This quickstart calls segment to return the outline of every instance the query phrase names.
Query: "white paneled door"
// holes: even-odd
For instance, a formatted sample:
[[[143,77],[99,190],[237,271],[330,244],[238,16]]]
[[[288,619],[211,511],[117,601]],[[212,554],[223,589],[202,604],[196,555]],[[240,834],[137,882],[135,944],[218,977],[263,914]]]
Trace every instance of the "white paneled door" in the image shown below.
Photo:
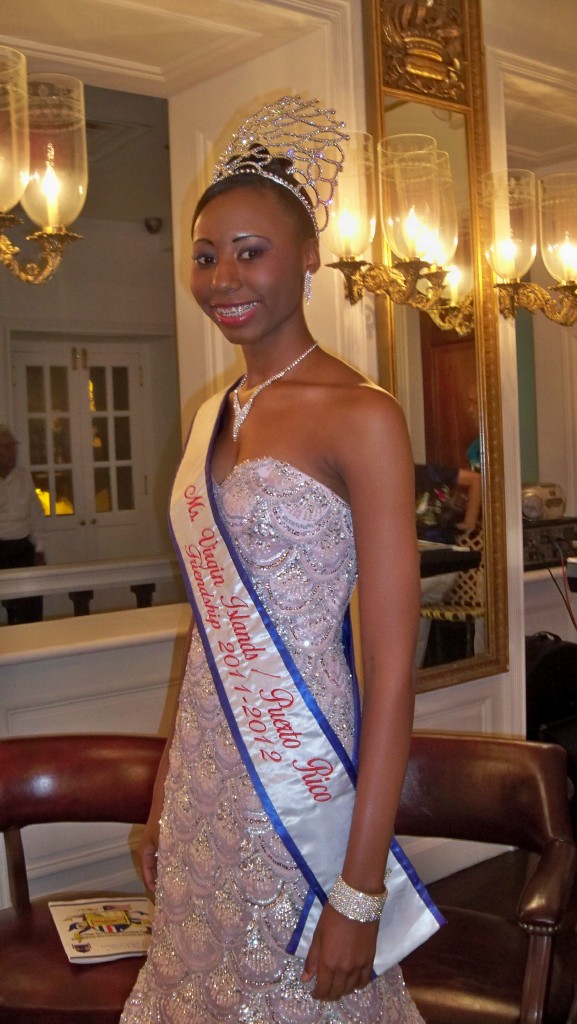
[[[14,421],[19,446],[19,464],[30,468],[47,517],[49,563],[80,561],[139,555],[148,522],[147,472],[142,418],[143,398],[143,372],[139,346],[125,342],[78,342],[17,340],[13,349]]]

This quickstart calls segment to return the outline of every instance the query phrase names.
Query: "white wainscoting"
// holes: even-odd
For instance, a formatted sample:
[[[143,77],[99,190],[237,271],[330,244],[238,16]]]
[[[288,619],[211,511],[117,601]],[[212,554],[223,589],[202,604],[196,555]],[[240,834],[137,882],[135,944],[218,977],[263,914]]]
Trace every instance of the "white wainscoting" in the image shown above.
[[[9,736],[70,732],[116,732],[166,734],[180,676],[190,612],[188,605],[169,605],[1,629],[0,634],[0,735]],[[32,895],[65,890],[90,891],[101,889],[133,891],[141,888],[130,851],[137,839],[137,831],[123,826],[68,825],[35,827],[25,833],[25,846],[31,870]],[[3,907],[9,903],[4,860],[0,867],[0,900]]]
[[[563,589],[561,568],[554,568],[550,571],[546,569],[525,572],[524,577],[525,603],[525,635],[529,636],[536,632],[545,631],[555,633],[570,641],[577,641],[576,631],[558,588]],[[575,617],[577,617],[577,593],[570,593],[570,606]]]

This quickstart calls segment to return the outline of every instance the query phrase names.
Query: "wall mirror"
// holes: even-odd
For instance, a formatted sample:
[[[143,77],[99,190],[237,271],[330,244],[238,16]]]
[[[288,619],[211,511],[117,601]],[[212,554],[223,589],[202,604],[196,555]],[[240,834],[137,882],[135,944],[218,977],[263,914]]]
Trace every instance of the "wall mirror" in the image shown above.
[[[496,309],[491,277],[480,250],[479,181],[487,165],[487,148],[479,0],[441,0],[431,5],[412,0],[368,0],[364,8],[368,129],[377,141],[401,133],[433,135],[439,148],[450,153],[458,209],[460,244],[469,269],[474,304],[473,329],[465,337],[436,327],[428,315],[378,296],[376,300],[380,383],[398,396],[409,422],[416,462],[466,469],[471,442],[479,441],[479,467],[482,480],[481,529],[483,556],[480,584],[482,612],[474,624],[474,647],[453,649],[450,642],[439,647],[434,662],[418,670],[418,690],[429,690],[504,671],[507,666],[507,610],[501,414]],[[377,239],[374,250],[375,261],[389,262],[383,241]],[[458,627],[439,627],[447,632]]]

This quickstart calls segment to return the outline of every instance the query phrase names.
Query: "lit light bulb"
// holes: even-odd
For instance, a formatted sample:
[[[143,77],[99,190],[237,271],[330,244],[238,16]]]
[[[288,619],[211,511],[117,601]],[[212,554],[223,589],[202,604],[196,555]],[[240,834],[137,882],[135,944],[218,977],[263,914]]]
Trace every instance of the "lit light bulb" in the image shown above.
[[[563,242],[560,247],[560,255],[563,268],[563,281],[575,281],[577,277],[577,246],[571,242],[566,234]]]
[[[412,206],[404,220],[403,229],[405,238],[410,252],[414,255],[416,255],[416,241],[421,229],[419,220]]]
[[[339,209],[336,217],[335,232],[341,240],[340,247],[340,255],[346,258],[358,258],[367,244],[366,237],[367,229],[358,211],[346,205]],[[370,234],[374,234],[374,227],[372,223],[368,230]]]
[[[432,229],[417,216],[412,206],[403,223],[403,230],[410,258],[415,258],[423,260],[431,265],[442,264],[438,229]]]
[[[58,178],[51,163],[47,161],[45,172],[40,183],[40,190],[46,201],[46,227],[57,227],[59,223],[58,216],[58,200],[61,189],[60,183]]]
[[[493,266],[498,276],[506,280],[514,279],[518,248],[516,243],[512,238],[511,237],[496,239],[492,254],[493,256]]]
[[[459,292],[463,276],[462,272],[457,265],[453,264],[448,267],[445,282],[449,288],[450,300],[451,305],[457,305],[459,300]]]

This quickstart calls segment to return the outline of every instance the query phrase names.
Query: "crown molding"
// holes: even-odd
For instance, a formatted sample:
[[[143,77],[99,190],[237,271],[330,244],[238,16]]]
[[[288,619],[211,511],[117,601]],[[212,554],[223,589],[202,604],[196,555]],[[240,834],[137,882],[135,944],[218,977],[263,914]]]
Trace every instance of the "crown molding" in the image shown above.
[[[505,76],[512,75],[547,85],[571,95],[577,97],[577,79],[574,72],[567,71],[517,54],[491,47],[490,50],[493,61],[497,64]]]
[[[301,34],[326,26],[346,43],[346,31],[340,28],[342,21],[347,21],[352,0],[260,0],[258,15],[248,3],[243,18],[217,24],[203,10],[199,16],[197,3],[185,12],[161,8],[127,0],[98,0],[98,5],[108,9],[113,27],[112,11],[116,10],[125,14],[152,18],[157,28],[164,22],[190,34],[196,26],[200,28],[203,42],[184,56],[163,63],[159,60],[133,61],[122,55],[122,50],[113,56],[97,52],[87,38],[85,47],[79,49],[46,42],[34,37],[33,32],[10,36],[0,34],[0,43],[17,48],[26,54],[32,70],[50,70],[79,76],[87,84],[163,97],[167,97],[212,77],[221,65],[234,66],[273,50],[290,38],[283,39],[282,26],[278,34],[267,32],[267,13],[283,12],[287,26],[293,21]],[[105,25],[107,15],[104,9],[101,16]]]

